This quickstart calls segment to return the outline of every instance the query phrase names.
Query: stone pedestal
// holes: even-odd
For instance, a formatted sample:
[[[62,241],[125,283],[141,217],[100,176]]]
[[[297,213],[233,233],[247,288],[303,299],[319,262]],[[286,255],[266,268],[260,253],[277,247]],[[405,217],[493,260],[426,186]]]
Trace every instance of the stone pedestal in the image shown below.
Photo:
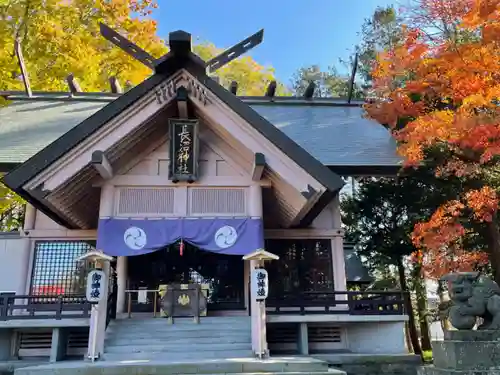
[[[446,331],[444,335],[444,341],[432,341],[433,355],[433,365],[421,367],[418,371],[418,375],[495,375],[500,375],[500,331],[474,331],[465,330],[461,331]]]

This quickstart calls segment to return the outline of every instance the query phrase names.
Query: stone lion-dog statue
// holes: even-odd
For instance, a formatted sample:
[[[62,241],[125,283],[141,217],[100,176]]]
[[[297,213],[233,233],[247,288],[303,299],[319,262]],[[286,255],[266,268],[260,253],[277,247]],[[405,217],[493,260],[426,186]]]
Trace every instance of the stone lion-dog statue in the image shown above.
[[[476,325],[478,318],[482,318],[483,322],[476,328],[479,330],[500,330],[500,288],[496,282],[482,275],[478,272],[460,272],[446,275],[441,280],[448,282],[448,289],[452,305],[449,311],[449,319],[452,326],[459,330],[472,330]]]

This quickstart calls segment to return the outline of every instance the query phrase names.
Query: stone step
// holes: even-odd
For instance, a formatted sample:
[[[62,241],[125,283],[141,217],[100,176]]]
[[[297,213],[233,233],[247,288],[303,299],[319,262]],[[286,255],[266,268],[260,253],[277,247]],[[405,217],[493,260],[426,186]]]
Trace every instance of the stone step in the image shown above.
[[[299,357],[289,356],[287,357],[273,357],[268,360],[261,360],[254,358],[247,358],[241,359],[235,358],[218,360],[214,357],[203,360],[194,360],[194,359],[171,361],[163,359],[156,359],[147,361],[119,360],[119,362],[105,361],[98,361],[94,363],[86,361],[65,361],[37,366],[15,369],[15,375],[72,375],[76,374],[83,375],[136,375],[140,374],[185,375],[203,374],[208,375],[230,374],[261,375],[285,375],[306,375],[310,374],[319,375],[346,375],[343,371],[328,369],[328,363],[308,357]]]
[[[237,330],[208,330],[204,329],[194,330],[170,330],[164,329],[154,330],[145,329],[141,330],[107,330],[105,335],[110,336],[139,337],[150,335],[165,337],[214,337],[231,336],[246,337],[251,335],[251,329]]]
[[[246,349],[244,350],[207,351],[193,352],[189,351],[175,352],[170,352],[160,351],[154,352],[150,351],[146,352],[124,353],[111,353],[105,352],[102,358],[106,361],[140,361],[149,360],[151,361],[159,359],[166,361],[196,361],[210,359],[220,359],[220,360],[228,358],[248,358],[252,357],[252,350]]]
[[[105,353],[126,353],[157,352],[176,353],[183,352],[196,355],[201,352],[230,352],[234,350],[251,350],[252,348],[250,342],[242,343],[235,343],[231,344],[223,343],[199,344],[194,342],[188,344],[180,345],[177,343],[167,343],[155,345],[151,344],[145,345],[138,345],[136,341],[132,341],[129,346],[123,345],[109,345],[105,346]]]
[[[154,339],[168,340],[185,339],[191,339],[191,340],[212,338],[214,339],[225,338],[229,340],[251,340],[251,334],[250,330],[242,332],[227,332],[201,331],[171,332],[152,332],[148,331],[128,332],[116,333],[106,332],[106,339],[109,340],[116,339],[131,340]]]
[[[251,324],[250,317],[200,317],[200,324],[220,325]],[[163,324],[163,322],[168,322],[167,318],[159,316],[155,318],[152,317],[148,319],[126,319],[128,318],[112,320],[110,323],[111,326],[116,324],[123,325],[142,325],[140,326],[148,325]],[[175,325],[188,325],[193,324],[194,318],[174,318],[173,320]]]
[[[206,336],[198,336],[189,337],[174,335],[167,336],[153,335],[155,336],[144,335],[141,337],[133,337],[113,336],[106,337],[105,344],[112,346],[131,345],[132,339],[134,345],[159,345],[172,343],[177,345],[194,344],[226,344],[249,343],[251,342],[251,334],[229,336],[227,335],[222,335],[214,336],[212,332]]]
[[[214,324],[203,324],[205,323],[196,324],[192,322],[189,324],[170,324],[166,321],[164,321],[160,324],[150,325],[146,324],[142,325],[138,324],[132,325],[121,324],[109,325],[108,328],[110,331],[125,330],[123,331],[134,330],[180,330],[178,331],[195,330],[203,329],[210,330],[225,330],[229,331],[236,330],[243,330],[252,328],[250,324]]]
[[[177,329],[160,328],[155,330],[149,329],[106,329],[106,337],[117,336],[115,337],[121,336],[129,338],[154,336],[157,337],[217,337],[228,336],[247,337],[251,335],[251,329],[234,329],[230,330],[222,329],[217,330],[209,329],[205,329],[203,326],[198,329],[181,330]]]

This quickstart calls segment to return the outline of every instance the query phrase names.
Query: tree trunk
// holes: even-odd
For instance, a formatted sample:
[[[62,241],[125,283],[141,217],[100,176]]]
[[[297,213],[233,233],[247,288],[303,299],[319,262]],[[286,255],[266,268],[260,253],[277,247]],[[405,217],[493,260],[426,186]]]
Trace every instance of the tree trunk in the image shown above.
[[[448,303],[448,299],[446,298],[445,297],[444,289],[442,283],[443,282],[438,282],[437,295],[438,293],[439,301],[439,306],[438,311],[440,323],[442,328],[443,332],[450,330],[450,324],[448,318],[448,312],[444,313],[444,311],[440,308],[446,304],[444,303]]]
[[[408,326],[410,334],[411,341],[413,348],[414,353],[420,355],[422,354],[422,352],[415,323],[415,319],[409,291],[406,278],[404,265],[403,264],[402,258],[398,258],[397,263],[398,272],[402,291],[405,292],[405,307],[409,317]]]
[[[490,262],[493,272],[494,279],[500,286],[500,236],[498,222],[498,220],[495,216],[492,221],[488,223],[488,246]]]
[[[428,314],[427,295],[427,291],[425,283],[425,279],[422,277],[421,266],[417,264],[414,269],[413,274],[413,281],[416,294],[417,309],[419,320],[420,331],[421,339],[421,347],[423,351],[432,350],[430,337],[430,333],[427,315]]]

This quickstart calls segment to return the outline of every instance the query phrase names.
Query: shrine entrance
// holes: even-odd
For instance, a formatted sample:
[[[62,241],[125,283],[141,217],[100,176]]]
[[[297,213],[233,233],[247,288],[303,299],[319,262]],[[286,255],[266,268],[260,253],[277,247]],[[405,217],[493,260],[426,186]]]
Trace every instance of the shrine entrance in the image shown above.
[[[127,289],[134,290],[157,290],[160,285],[173,284],[188,284],[193,283],[205,285],[208,289],[207,308],[208,312],[219,310],[245,310],[244,275],[244,262],[241,256],[235,255],[226,255],[202,250],[185,242],[181,253],[179,243],[173,244],[154,252],[148,254],[130,257],[128,263],[128,282]],[[132,312],[153,312],[153,306],[151,293],[135,293],[132,297]]]

